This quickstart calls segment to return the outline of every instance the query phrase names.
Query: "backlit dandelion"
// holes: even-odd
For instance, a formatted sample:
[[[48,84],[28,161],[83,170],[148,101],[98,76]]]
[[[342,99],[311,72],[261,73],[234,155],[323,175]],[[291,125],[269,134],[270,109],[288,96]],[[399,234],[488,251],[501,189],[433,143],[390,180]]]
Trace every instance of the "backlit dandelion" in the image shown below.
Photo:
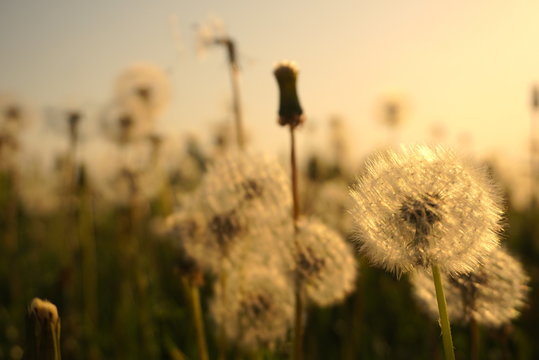
[[[150,133],[152,126],[152,122],[144,116],[144,110],[142,106],[136,102],[132,101],[122,101],[116,100],[107,105],[104,109],[101,115],[101,128],[106,137],[114,141],[120,145],[124,145],[133,141],[139,140]]]
[[[7,135],[14,136],[18,136],[22,130],[26,128],[34,121],[35,115],[33,111],[27,103],[22,99],[14,95],[6,93],[0,93],[0,132]]]
[[[117,98],[124,100],[134,101],[140,104],[146,112],[146,114],[152,118],[159,115],[169,103],[170,99],[171,87],[169,78],[162,69],[154,65],[145,63],[135,63],[124,70],[117,80],[116,87]]]
[[[357,204],[352,212],[357,228],[361,251],[375,263],[397,273],[407,272],[417,267],[431,269],[435,286],[446,359],[455,359],[441,276],[441,272],[455,274],[470,272],[498,245],[497,233],[500,229],[500,219],[502,211],[496,189],[484,173],[458,159],[455,153],[442,147],[406,146],[398,152],[390,150],[380,154],[368,163],[366,171],[350,193]]]
[[[498,245],[497,237],[492,235],[501,230],[500,221],[502,211],[497,190],[492,184],[485,173],[458,159],[455,153],[442,147],[407,146],[398,151],[389,150],[374,157],[368,164],[364,175],[360,177],[351,192],[356,204],[352,212],[357,229],[358,240],[363,253],[376,264],[398,273],[409,271],[417,266],[426,267],[436,264],[446,273],[464,273],[473,270],[484,256]]]
[[[478,324],[491,327],[497,327],[507,323],[518,316],[525,303],[529,288],[527,284],[529,279],[521,265],[518,261],[508,254],[506,250],[500,248],[492,251],[480,266],[473,272],[450,277],[446,275],[443,280],[445,293],[447,294],[449,316],[454,321],[465,323],[475,320]],[[437,310],[435,289],[428,274],[420,271],[414,273],[411,279],[417,299],[433,317],[437,319]]]
[[[284,339],[291,325],[293,316],[294,301],[290,285],[279,271],[266,267],[251,266],[249,271],[230,271],[224,288],[216,286],[214,299],[211,305],[211,312],[216,322],[223,330],[228,339],[236,341],[242,347],[248,349],[255,349],[261,347],[273,347]]]
[[[337,233],[318,221],[314,220],[301,220],[298,225],[298,231],[296,238],[297,245],[293,249],[295,269],[299,277],[308,299],[321,306],[326,306],[341,301],[354,290],[357,270],[355,259],[349,246]]]

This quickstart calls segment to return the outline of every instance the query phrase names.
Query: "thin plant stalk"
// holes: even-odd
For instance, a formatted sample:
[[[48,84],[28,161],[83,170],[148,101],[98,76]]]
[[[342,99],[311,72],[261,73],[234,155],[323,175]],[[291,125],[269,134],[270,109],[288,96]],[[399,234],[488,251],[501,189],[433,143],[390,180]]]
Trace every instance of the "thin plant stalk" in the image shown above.
[[[477,321],[472,317],[470,321],[470,359],[473,360],[478,360],[479,358],[480,344],[480,330]]]
[[[236,136],[239,149],[243,151],[245,147],[245,139],[243,127],[243,116],[241,104],[239,84],[239,68],[237,63],[230,62],[230,71],[232,90],[233,112],[234,112],[235,122]]]
[[[202,309],[200,299],[200,292],[198,286],[194,284],[190,281],[184,277],[184,284],[188,293],[190,303],[193,316],[193,320],[195,328],[197,344],[198,355],[200,360],[209,360],[203,319]]]
[[[445,297],[443,287],[439,266],[434,264],[432,266],[433,279],[435,287],[440,319],[440,323],[442,331],[444,350],[446,360],[454,360],[455,358],[452,338],[449,319],[447,310],[447,306]]]
[[[293,350],[293,359],[298,360],[302,359],[303,322],[303,300],[301,283],[298,278],[296,278],[295,295],[295,308],[294,327]],[[295,246],[297,246],[296,240],[296,236],[298,232],[298,222],[300,214],[299,201],[297,167],[296,155],[295,134],[294,132],[295,126],[291,124],[290,127],[291,151],[290,155],[291,167],[292,194],[293,200],[293,213],[292,211],[294,226],[294,238]]]

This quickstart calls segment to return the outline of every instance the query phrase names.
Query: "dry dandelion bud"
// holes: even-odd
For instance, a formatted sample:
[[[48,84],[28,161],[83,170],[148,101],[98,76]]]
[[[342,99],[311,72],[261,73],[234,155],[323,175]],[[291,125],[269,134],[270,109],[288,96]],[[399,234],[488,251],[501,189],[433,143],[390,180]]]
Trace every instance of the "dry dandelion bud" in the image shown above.
[[[245,271],[232,271],[227,274],[227,279],[224,289],[216,283],[214,299],[211,305],[211,311],[216,322],[224,331],[228,339],[236,341],[242,348],[251,349],[262,347],[273,347],[280,341],[284,340],[292,322],[293,308],[293,295],[288,283],[281,273],[269,268],[255,266]]]
[[[404,146],[398,151],[389,150],[379,154],[368,162],[366,170],[350,192],[356,203],[352,213],[357,228],[357,239],[363,252],[372,262],[398,274],[409,271],[418,266],[428,268],[433,265],[448,273],[464,273],[472,271],[489,252],[498,246],[497,233],[501,230],[500,221],[502,212],[501,200],[496,187],[492,184],[486,173],[460,160],[454,152],[444,147],[414,146]]]
[[[278,122],[281,126],[290,125],[291,127],[295,127],[301,124],[304,120],[303,112],[299,100],[296,87],[297,78],[299,70],[294,62],[284,61],[277,64],[274,70],[274,74],[278,83],[280,95],[279,116]]]
[[[485,259],[484,263],[471,273],[452,276],[445,276],[443,280],[445,293],[447,298],[449,316],[453,322],[467,323],[473,319],[479,324],[492,327],[497,327],[510,322],[514,318],[518,317],[523,306],[529,290],[527,284],[529,280],[520,263],[509,255],[503,248],[493,250]],[[428,314],[437,319],[438,315],[435,290],[429,274],[419,271],[410,278],[412,283],[416,297]]]
[[[351,249],[341,236],[334,231],[318,221],[314,220],[300,220],[296,237],[296,245],[293,250],[295,268],[308,299],[321,306],[327,306],[341,301],[355,289],[355,281],[357,273],[356,261]]]
[[[60,360],[60,320],[56,306],[47,300],[42,300],[34,297],[28,310],[27,324],[27,345],[25,351],[25,358],[32,360]]]

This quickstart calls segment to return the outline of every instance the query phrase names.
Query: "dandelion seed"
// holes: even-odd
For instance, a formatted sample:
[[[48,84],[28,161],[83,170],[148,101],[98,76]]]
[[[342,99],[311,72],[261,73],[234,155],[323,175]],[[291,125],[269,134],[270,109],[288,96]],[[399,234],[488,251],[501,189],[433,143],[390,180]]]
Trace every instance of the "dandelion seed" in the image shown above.
[[[508,254],[503,248],[495,249],[485,258],[484,263],[471,273],[452,276],[447,276],[443,279],[445,292],[447,297],[449,317],[454,321],[466,323],[473,319],[479,324],[492,327],[497,327],[510,322],[519,315],[529,291],[527,284],[529,280],[520,263]],[[437,318],[437,310],[435,290],[428,274],[418,271],[411,278],[416,297],[432,317]]]
[[[251,349],[262,347],[274,348],[278,343],[284,339],[291,325],[293,313],[293,296],[289,284],[280,272],[264,267],[259,267],[255,265],[244,271],[231,271],[227,272],[228,277],[224,289],[216,286],[214,299],[211,304],[211,312],[217,324],[223,329],[226,336],[231,340],[235,341],[244,348]]]
[[[355,258],[349,245],[335,232],[317,220],[302,220],[298,224],[298,232],[296,236],[296,245],[292,248],[295,269],[308,298],[320,306],[327,306],[341,301],[354,290],[357,271]]]
[[[357,229],[358,240],[362,251],[376,264],[398,273],[409,271],[418,266],[427,268],[433,265],[439,266],[442,271],[450,273],[465,273],[473,270],[488,253],[498,245],[498,238],[494,235],[500,231],[501,201],[497,191],[485,173],[458,159],[455,153],[442,147],[419,146],[402,147],[399,152],[390,150],[376,156],[368,163],[366,171],[350,192],[356,203],[352,213]]]

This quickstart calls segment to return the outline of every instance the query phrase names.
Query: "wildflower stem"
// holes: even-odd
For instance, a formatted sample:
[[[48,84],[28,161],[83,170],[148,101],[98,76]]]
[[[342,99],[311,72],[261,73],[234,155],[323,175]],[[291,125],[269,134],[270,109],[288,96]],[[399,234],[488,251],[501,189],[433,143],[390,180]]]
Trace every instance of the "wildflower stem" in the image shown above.
[[[478,360],[479,358],[479,348],[480,336],[479,327],[477,321],[472,317],[470,321],[470,359],[473,360]]]
[[[443,288],[443,286],[439,268],[438,265],[433,264],[432,267],[433,278],[435,286],[440,319],[440,325],[441,325],[445,356],[446,360],[454,360],[455,358],[453,345],[450,326],[447,310],[447,306]]]
[[[296,279],[295,298],[295,315],[294,324],[293,355],[293,359],[298,360],[302,360],[303,319],[303,305],[302,288],[299,279]],[[295,145],[295,135],[294,130],[295,126],[291,124],[290,126],[291,146],[291,154],[290,158],[291,162],[291,173],[292,185],[293,207],[294,235],[294,241],[296,242],[295,237],[298,231],[298,222],[300,213],[299,206],[298,181],[297,176],[297,169]]]
[[[196,332],[197,340],[197,347],[199,358],[201,360],[208,360],[208,354],[204,326],[202,313],[200,301],[200,297],[199,288],[195,285],[189,283],[189,292],[190,298],[193,314],[194,323]]]
[[[230,62],[230,70],[232,90],[233,104],[233,108],[235,119],[235,124],[238,147],[243,151],[245,146],[245,143],[243,127],[243,120],[241,102],[240,98],[239,81],[239,68],[236,62],[231,57]]]

